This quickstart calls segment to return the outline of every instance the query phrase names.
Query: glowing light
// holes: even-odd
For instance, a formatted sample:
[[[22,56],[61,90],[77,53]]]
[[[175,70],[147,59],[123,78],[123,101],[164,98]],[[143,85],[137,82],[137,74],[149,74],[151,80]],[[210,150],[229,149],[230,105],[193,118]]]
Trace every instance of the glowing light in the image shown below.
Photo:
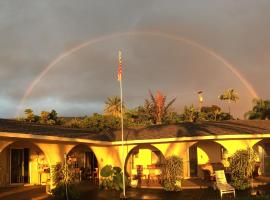
[[[247,89],[254,99],[259,97],[253,86],[249,82],[233,65],[220,55],[215,52],[209,48],[205,47],[198,43],[189,39],[179,36],[169,34],[156,31],[134,31],[132,32],[125,32],[117,33],[96,38],[90,40],[86,42],[74,47],[67,51],[61,54],[57,57],[47,66],[45,68],[33,81],[26,90],[21,100],[17,109],[16,116],[18,115],[24,104],[24,103],[30,95],[35,87],[50,70],[59,63],[65,58],[75,52],[87,46],[100,42],[118,37],[127,36],[145,35],[154,36],[160,37],[179,42],[185,43],[192,46],[197,48],[216,59],[220,62],[232,72]]]

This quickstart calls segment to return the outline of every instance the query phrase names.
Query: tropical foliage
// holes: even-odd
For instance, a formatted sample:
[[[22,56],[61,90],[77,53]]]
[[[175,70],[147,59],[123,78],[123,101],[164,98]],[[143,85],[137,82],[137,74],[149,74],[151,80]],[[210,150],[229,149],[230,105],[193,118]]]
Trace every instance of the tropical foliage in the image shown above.
[[[220,107],[216,105],[199,107],[200,109],[193,106],[193,105],[184,107],[184,111],[180,114],[179,114],[173,110],[172,106],[177,98],[174,98],[167,102],[167,97],[158,90],[155,95],[149,90],[149,98],[145,99],[144,104],[128,110],[124,104],[123,109],[124,127],[129,128],[140,128],[152,125],[167,124],[176,124],[185,121],[191,122],[202,121],[211,121],[228,120],[233,118],[230,114],[222,111]],[[105,103],[104,114],[93,113],[94,115],[70,119],[68,118],[59,118],[57,113],[54,109],[50,112],[46,111],[42,111],[39,116],[35,115],[32,109],[25,109],[25,116],[23,120],[30,122],[52,125],[62,125],[73,128],[85,128],[93,132],[110,132],[115,129],[119,129],[121,124],[120,118],[121,114],[121,101],[118,96],[108,97]],[[249,118],[252,119],[258,117],[267,119],[268,107],[269,101],[264,101],[263,107],[260,103],[255,105],[253,110],[248,113]],[[219,98],[228,101],[228,105],[231,102],[237,102],[238,96],[233,89],[224,92]],[[258,112],[264,113],[259,115]]]
[[[176,98],[173,99],[167,103],[166,102],[167,97],[164,95],[159,91],[158,90],[155,97],[151,91],[149,91],[150,98],[149,99],[145,99],[144,105],[137,107],[134,111],[133,109],[133,114],[132,116],[134,120],[140,123],[143,122],[151,124],[162,124],[166,121],[168,121],[167,117],[170,117],[172,104],[175,102]]]
[[[111,165],[107,165],[102,168],[100,173],[101,177],[100,182],[100,188],[103,189],[108,189],[123,190],[123,176],[122,169],[119,167],[112,167]],[[125,178],[127,184],[127,178]]]
[[[74,184],[74,178],[75,176],[71,169],[71,166],[67,164],[65,165],[63,165],[62,163],[58,163],[52,167],[52,178],[53,184],[55,187],[55,188],[51,190],[53,199],[58,200],[64,200],[68,199],[72,200],[78,200],[79,198],[79,193],[77,190],[75,185]],[[68,198],[67,197],[68,194]]]
[[[198,120],[199,118],[199,111],[192,105],[190,106],[185,106],[184,108],[183,115],[182,113],[181,117],[183,121],[194,122]]]
[[[75,128],[83,128],[88,129],[92,132],[109,132],[113,130],[121,128],[120,127],[120,119],[111,115],[103,115],[96,113],[95,112],[92,116],[83,118],[75,118],[65,123],[65,126]]]
[[[252,120],[256,119],[265,120],[270,119],[270,100],[254,99],[253,102],[253,107],[251,111],[249,111],[245,114],[245,118],[251,119]]]
[[[106,115],[110,115],[114,117],[119,117],[120,119],[121,115],[121,99],[117,96],[113,96],[115,97],[111,97],[107,98],[106,103],[105,101],[105,105],[104,114]],[[124,103],[123,104],[123,113],[125,109]]]
[[[164,162],[161,166],[163,183],[163,186],[166,191],[180,191],[181,189],[181,184],[183,177],[183,159],[177,156],[169,156],[171,157],[167,157]]]
[[[216,105],[211,105],[213,106],[203,106],[201,109],[200,115],[199,116],[200,120],[204,121],[217,121],[233,119],[233,118],[229,113],[223,112],[221,108],[220,107]]]
[[[229,160],[230,166],[230,170],[232,174],[232,185],[237,189],[243,190],[247,188],[251,187],[251,177],[254,170],[257,158],[257,156],[255,152],[250,148],[249,149],[239,150],[235,152]]]
[[[29,108],[24,110],[25,116],[25,121],[34,122],[36,121],[36,118],[32,109]]]
[[[55,110],[50,111],[52,112],[45,111],[41,111],[40,116],[35,115],[33,111],[34,110],[27,108],[29,109],[25,109],[24,113],[25,113],[24,121],[33,122],[44,124],[54,125],[57,124],[62,124],[62,120],[58,118],[57,113]]]
[[[240,99],[239,98],[238,94],[235,91],[234,89],[229,89],[225,91],[224,92],[224,93],[219,96],[219,99],[223,101],[227,101],[228,105],[228,110],[229,114],[231,113],[230,110],[230,106],[231,102],[237,103],[235,102]]]
[[[149,91],[150,97],[150,103],[151,113],[155,124],[162,124],[168,115],[170,107],[171,107],[174,102],[175,102],[176,98],[174,98],[167,103],[166,104],[166,99],[167,97],[159,91],[157,91],[156,96],[153,95],[151,91]]]

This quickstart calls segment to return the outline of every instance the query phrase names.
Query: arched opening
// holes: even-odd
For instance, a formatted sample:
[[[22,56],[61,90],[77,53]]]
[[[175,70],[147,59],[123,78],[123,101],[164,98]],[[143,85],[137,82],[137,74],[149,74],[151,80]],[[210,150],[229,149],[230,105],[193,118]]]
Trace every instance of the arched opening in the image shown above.
[[[198,177],[206,179],[213,179],[214,171],[220,169],[225,169],[228,167],[227,154],[227,150],[221,145],[213,141],[200,141],[192,145],[189,149],[189,176],[192,177]]]
[[[270,176],[270,139],[264,139],[254,145],[253,148],[253,149],[257,154],[259,159],[257,165],[255,166],[255,170],[254,175],[257,176],[257,175]]]
[[[47,158],[43,151],[35,144],[29,141],[18,141],[9,145],[1,152],[0,157],[1,162],[0,167],[1,172],[0,175],[0,182],[1,186],[6,186],[10,184],[45,184],[49,181],[50,177],[50,166]]]
[[[75,176],[75,181],[85,181],[89,180],[97,182],[99,177],[99,172],[97,159],[93,151],[87,145],[83,144],[78,144],[80,145],[77,145],[72,149],[70,151],[67,155],[67,162],[71,167],[71,169]]]
[[[160,183],[161,167],[162,164],[165,158],[161,151],[155,147],[149,144],[142,144],[133,148],[128,154],[125,163],[125,171],[130,178],[131,180],[131,184],[134,180],[135,181],[134,185],[139,186],[150,186],[149,184],[153,185],[158,184]]]

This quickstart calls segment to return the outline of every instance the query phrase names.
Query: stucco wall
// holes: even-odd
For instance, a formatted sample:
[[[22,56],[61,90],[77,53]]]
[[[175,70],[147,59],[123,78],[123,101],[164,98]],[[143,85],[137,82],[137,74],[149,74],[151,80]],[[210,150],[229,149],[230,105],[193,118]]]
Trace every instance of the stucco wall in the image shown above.
[[[20,142],[9,145],[15,140],[7,139],[8,140],[0,139],[0,166],[1,170],[0,179],[0,186],[9,183],[9,147],[20,148],[30,148],[30,170],[31,168],[30,177],[30,183],[34,184],[39,183],[39,175],[37,172],[37,155],[44,154],[44,158],[49,165],[51,166],[59,162],[64,162],[64,154],[70,152],[70,150],[81,142],[72,142],[36,140],[15,139]],[[212,163],[221,162],[221,149],[222,145],[226,149],[230,155],[239,149],[245,149],[252,146],[262,140],[260,139],[249,139],[245,140],[233,139],[228,140],[222,139],[223,140],[207,141],[187,141],[183,142],[179,141],[173,142],[161,142],[153,144],[151,140],[145,140],[144,142],[153,146],[159,150],[166,157],[173,155],[181,156],[184,162],[184,176],[189,178],[189,148],[193,145],[197,145],[198,149],[197,153],[198,157],[198,164],[203,164],[208,162]],[[116,166],[122,167],[122,148],[121,144],[107,146],[100,144],[86,144],[94,153],[98,161],[99,169],[108,164]],[[124,160],[126,161],[128,155],[132,149],[139,145],[137,144],[124,145]]]
[[[34,143],[30,143],[25,141],[20,141],[9,145],[0,153],[1,165],[2,170],[1,171],[1,185],[6,185],[10,183],[10,153],[11,149],[22,149],[26,148],[29,149],[29,183],[32,184],[38,184],[45,180],[44,179],[44,175],[40,175],[39,171],[38,170],[38,165],[47,163],[47,161],[43,153]]]

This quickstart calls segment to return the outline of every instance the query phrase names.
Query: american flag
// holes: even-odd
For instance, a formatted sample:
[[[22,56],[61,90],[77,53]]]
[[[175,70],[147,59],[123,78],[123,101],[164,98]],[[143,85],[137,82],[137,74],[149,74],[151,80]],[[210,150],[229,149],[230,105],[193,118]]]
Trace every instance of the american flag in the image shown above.
[[[118,81],[121,81],[122,79],[122,53],[120,50],[118,53]]]

